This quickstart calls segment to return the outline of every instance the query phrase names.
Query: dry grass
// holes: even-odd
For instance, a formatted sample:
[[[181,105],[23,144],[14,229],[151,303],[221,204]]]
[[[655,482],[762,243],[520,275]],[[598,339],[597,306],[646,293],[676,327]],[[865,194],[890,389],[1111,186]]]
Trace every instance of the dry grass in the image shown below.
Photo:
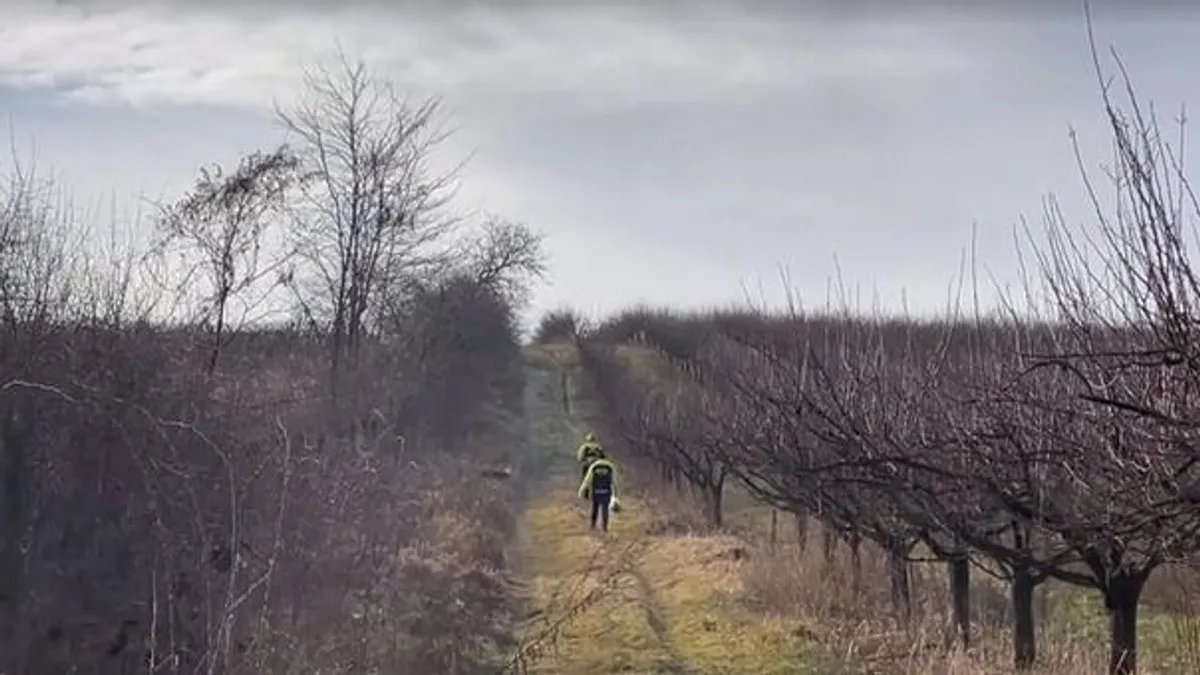
[[[663,360],[660,354],[651,348],[632,344],[621,344],[616,347],[616,353],[631,371],[641,376],[665,378],[675,376],[672,366]]]
[[[648,578],[658,580],[660,597],[671,627],[671,634],[683,658],[703,673],[790,673],[831,672],[818,666],[829,661],[814,649],[811,639],[813,634],[806,621],[779,616],[766,616],[753,612],[746,602],[746,588],[743,582],[743,569],[747,563],[747,551],[736,538],[725,536],[684,535],[660,538],[647,556],[643,569]]]
[[[968,652],[943,650],[949,625],[947,580],[942,566],[930,563],[913,564],[915,620],[907,630],[892,619],[885,559],[880,551],[864,546],[861,594],[855,598],[849,576],[850,560],[844,546],[837,552],[833,571],[826,568],[817,524],[810,524],[809,544],[802,550],[798,547],[794,517],[777,514],[777,546],[770,546],[770,509],[755,504],[743,494],[730,499],[731,521],[756,553],[743,569],[746,591],[764,613],[806,619],[824,644],[869,672],[921,675],[986,675],[1012,672],[1011,637],[1007,590],[1003,583],[974,572],[972,595],[975,646]],[[1096,593],[1048,581],[1037,595],[1039,666],[1032,672],[1047,675],[1089,675],[1105,671],[1107,663],[1107,619]],[[1200,672],[1200,643],[1195,606],[1182,603],[1172,611],[1145,608],[1139,621],[1141,672],[1146,675]],[[1163,574],[1154,592],[1167,593],[1172,583],[1182,595],[1189,577],[1178,570]]]
[[[543,367],[560,368],[569,368],[580,365],[579,349],[575,344],[568,342],[553,342],[555,343],[537,344],[528,346],[524,348],[525,357],[531,364]]]
[[[907,629],[891,618],[886,561],[879,551],[865,547],[861,591],[855,596],[849,574],[849,554],[842,545],[832,570],[826,569],[817,523],[809,523],[809,544],[801,551],[794,518],[761,505],[740,489],[729,489],[725,532],[705,532],[697,498],[662,488],[645,475],[630,478],[638,493],[623,498],[628,510],[614,517],[614,530],[606,539],[588,534],[583,502],[574,498],[574,474],[563,474],[525,512],[525,556],[534,615],[524,628],[527,641],[549,635],[530,673],[823,673],[852,672],[924,675],[983,675],[1012,672],[1007,589],[1002,583],[975,572],[972,600],[975,644],[969,652],[945,649],[949,601],[946,577],[940,564],[913,564],[915,620]],[[1105,671],[1107,620],[1092,593],[1050,583],[1038,592],[1040,662],[1035,674],[1080,675]],[[1147,674],[1200,672],[1197,621],[1185,612],[1196,596],[1195,574],[1178,568],[1161,574],[1147,591],[1147,609],[1141,619],[1142,671]],[[532,348],[530,356],[545,366],[573,368],[579,359],[572,345],[553,344]],[[657,375],[661,364],[648,349],[623,346],[623,358],[647,375]],[[556,439],[564,458],[570,453],[569,437]],[[576,405],[585,416],[592,406],[585,398]],[[547,408],[542,414],[562,416],[561,408]]]
[[[728,535],[652,534],[654,506],[633,495],[622,500],[628,508],[614,518],[612,531],[605,537],[588,532],[585,512],[566,486],[536,501],[527,512],[529,586],[537,612],[527,627],[526,637],[539,634],[556,621],[571,614],[530,672],[579,674],[625,672],[654,673],[690,672],[707,673],[827,673],[807,636],[813,634],[802,621],[757,615],[746,605],[743,576],[747,561],[741,541]]]

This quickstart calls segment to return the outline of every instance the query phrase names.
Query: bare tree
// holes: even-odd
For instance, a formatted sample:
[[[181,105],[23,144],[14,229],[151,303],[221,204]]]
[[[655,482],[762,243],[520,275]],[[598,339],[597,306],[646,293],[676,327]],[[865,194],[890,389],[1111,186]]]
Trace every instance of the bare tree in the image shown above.
[[[1011,439],[1028,446],[1031,435],[1043,438],[1055,453],[1043,462],[1041,495],[1007,496],[1080,559],[1082,572],[1061,579],[1101,591],[1110,621],[1110,674],[1126,675],[1137,671],[1137,616],[1142,589],[1156,567],[1200,550],[1200,519],[1196,518],[1197,467],[1196,443],[1200,425],[1200,370],[1196,356],[1196,319],[1200,295],[1190,241],[1199,207],[1179,157],[1185,138],[1182,120],[1175,148],[1159,126],[1153,109],[1140,102],[1124,66],[1114,53],[1124,102],[1118,104],[1092,39],[1092,55],[1115,155],[1107,176],[1114,188],[1112,205],[1103,205],[1077,147],[1076,154],[1095,218],[1086,230],[1069,225],[1053,200],[1046,211],[1046,241],[1034,243],[1036,266],[1056,322],[1056,338],[1049,348],[1026,355],[1030,380],[1041,380],[1021,395],[1025,429],[1010,430]]]
[[[234,297],[246,291],[277,270],[287,259],[282,255],[264,265],[262,258],[264,234],[285,206],[288,192],[295,184],[298,159],[284,146],[268,153],[255,152],[243,158],[235,170],[228,174],[219,166],[202,169],[191,191],[175,203],[162,208],[158,221],[160,238],[154,253],[163,255],[178,247],[184,255],[196,257],[194,271],[203,275],[208,288],[205,310],[214,329],[207,366],[209,374],[215,370],[226,339],[229,304]],[[185,274],[183,284],[192,285],[192,274]]]
[[[710,446],[726,438],[709,427],[712,417],[708,408],[714,403],[699,384],[690,380],[684,372],[657,373],[657,377],[641,377],[609,346],[586,342],[582,351],[584,364],[601,395],[607,419],[613,428],[639,455],[640,460],[656,465],[666,480],[677,488],[690,486],[703,498],[708,525],[717,528],[723,526],[725,485],[729,473],[720,451]]]
[[[449,234],[456,223],[443,213],[458,170],[438,174],[431,165],[431,156],[448,135],[439,126],[440,105],[435,98],[414,105],[401,97],[390,84],[369,70],[364,62],[353,63],[343,55],[335,69],[317,68],[306,73],[304,99],[291,109],[277,109],[277,116],[291,136],[306,179],[294,215],[291,234],[303,263],[290,274],[292,287],[311,320],[328,326],[331,342],[333,392],[338,393],[339,370],[345,361],[353,363],[382,297],[392,282],[442,257],[432,248]]]
[[[72,254],[72,237],[73,217],[67,195],[55,181],[42,173],[35,160],[21,161],[14,150],[11,165],[0,181],[0,319],[10,331],[19,328],[26,332],[38,325],[52,321],[64,307],[71,274],[77,261]]]
[[[520,306],[526,303],[531,280],[542,278],[546,270],[546,257],[542,244],[542,237],[526,225],[491,216],[483,223],[481,235],[471,241],[468,251],[468,263],[479,284],[492,287],[507,297],[514,306]]]

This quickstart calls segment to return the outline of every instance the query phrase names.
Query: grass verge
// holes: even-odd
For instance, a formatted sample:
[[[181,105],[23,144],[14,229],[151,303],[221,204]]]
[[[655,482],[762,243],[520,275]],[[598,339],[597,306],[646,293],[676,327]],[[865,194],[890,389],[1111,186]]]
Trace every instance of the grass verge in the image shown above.
[[[549,462],[546,483],[529,502],[524,515],[521,540],[524,585],[532,611],[521,632],[522,656],[512,669],[517,672],[586,675],[606,673],[683,673],[739,675],[832,675],[838,672],[812,640],[812,631],[799,620],[761,615],[747,607],[742,577],[749,553],[737,538],[725,534],[703,535],[660,532],[661,506],[637,493],[622,494],[623,512],[614,515],[611,531],[605,536],[589,532],[583,501],[576,498],[576,475],[571,456],[589,406],[576,395],[573,405],[561,405],[561,387],[582,391],[556,377],[542,377],[543,391],[532,399],[541,404],[529,413],[536,418],[531,452],[558,458]],[[573,369],[577,361],[567,349],[539,349],[530,354],[530,363],[545,369]]]

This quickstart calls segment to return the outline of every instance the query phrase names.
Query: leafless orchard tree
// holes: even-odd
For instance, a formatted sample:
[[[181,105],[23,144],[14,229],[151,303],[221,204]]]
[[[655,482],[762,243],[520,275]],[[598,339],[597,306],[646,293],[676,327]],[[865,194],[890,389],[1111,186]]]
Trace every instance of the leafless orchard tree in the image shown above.
[[[782,429],[776,435],[793,441],[732,462],[738,466],[756,466],[755,474],[742,477],[757,493],[770,495],[772,501],[790,501],[842,533],[851,547],[852,565],[857,565],[859,547],[865,537],[888,553],[893,603],[899,618],[906,623],[913,613],[908,564],[916,544],[923,541],[938,549],[931,537],[934,530],[923,516],[922,499],[936,494],[935,486],[919,481],[921,466],[905,442],[888,446],[882,438],[903,438],[922,402],[916,395],[923,387],[906,387],[910,376],[892,363],[905,355],[889,342],[899,342],[903,351],[906,337],[887,326],[834,322],[834,329],[816,319],[808,330],[817,337],[791,353],[777,349],[758,358],[788,379],[764,388],[767,378],[741,376],[741,396],[759,407],[775,409],[759,416]]]
[[[822,436],[801,413],[811,411],[809,381],[796,377],[797,368],[766,353],[749,351],[716,335],[716,344],[675,341],[676,353],[690,354],[698,368],[681,362],[673,375],[664,376],[678,381],[658,396],[637,393],[637,383],[608,394],[618,401],[641,401],[641,406],[627,423],[669,467],[709,490],[734,474],[763,500],[790,511],[819,514],[832,531],[839,532],[850,544],[855,588],[859,587],[860,545],[864,536],[887,544],[897,557],[894,597],[900,615],[908,616],[911,600],[904,558],[917,540],[914,529],[885,508],[865,490],[866,481],[852,472],[854,438]],[[657,327],[645,322],[637,333],[642,341],[656,344]],[[660,355],[669,362],[672,356],[664,352]]]
[[[711,403],[705,400],[705,393],[682,373],[670,373],[656,380],[631,373],[627,363],[608,346],[585,342],[583,353],[584,362],[605,406],[606,418],[614,429],[645,463],[656,466],[667,482],[679,489],[690,487],[702,497],[708,524],[713,527],[723,526],[725,485],[729,472],[722,457],[711,444],[721,442],[708,425],[704,408]]]
[[[1057,463],[1071,472],[1046,486],[1048,493],[1061,495],[1065,486],[1077,486],[1068,504],[1044,497],[1038,511],[1039,525],[1052,531],[1080,558],[1087,572],[1070,581],[1100,590],[1111,621],[1110,673],[1121,675],[1137,672],[1137,621],[1139,600],[1147,579],[1157,567],[1200,550],[1200,519],[1196,514],[1198,403],[1199,381],[1195,364],[1196,307],[1200,296],[1189,248],[1199,209],[1176,150],[1169,145],[1153,114],[1139,101],[1121,62],[1117,63],[1126,103],[1118,105],[1094,55],[1116,159],[1109,174],[1115,202],[1107,208],[1080,161],[1096,219],[1090,232],[1071,227],[1053,202],[1047,212],[1046,240],[1036,250],[1036,265],[1060,326],[1056,345],[1028,356],[1032,368],[1054,371],[1061,400],[1047,400],[1044,389],[1024,395],[1026,407],[1036,407],[1043,420],[1053,413],[1055,424],[1039,433],[1053,438],[1064,458]]]

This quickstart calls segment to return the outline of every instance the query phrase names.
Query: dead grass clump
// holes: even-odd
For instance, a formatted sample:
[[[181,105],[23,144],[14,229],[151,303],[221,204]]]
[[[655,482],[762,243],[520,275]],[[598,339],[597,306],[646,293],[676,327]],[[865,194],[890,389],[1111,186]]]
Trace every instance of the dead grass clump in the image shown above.
[[[779,544],[773,552],[767,541],[768,531],[760,528],[754,553],[740,568],[748,603],[763,614],[805,620],[816,638],[849,661],[871,671],[920,675],[1011,673],[1011,605],[1002,582],[977,574],[971,589],[974,642],[966,652],[953,645],[944,567],[933,563],[913,565],[914,618],[907,626],[893,618],[885,554],[871,546],[863,548],[861,573],[855,576],[848,551],[843,546],[834,554],[831,565],[818,541],[801,550],[793,540]],[[1036,608],[1041,655],[1032,673],[1050,675],[1083,675],[1102,671],[1108,666],[1102,651],[1095,648],[1107,635],[1102,613],[1087,593],[1050,581],[1037,593]],[[1139,625],[1144,645],[1145,673],[1194,673],[1198,654],[1196,605],[1181,599],[1171,613],[1144,612]],[[1182,576],[1175,594],[1183,599],[1193,578]],[[1160,588],[1165,592],[1171,575],[1164,575]]]
[[[659,485],[651,497],[644,497],[644,502],[649,511],[646,515],[646,527],[651,534],[684,537],[711,533],[713,530],[694,500],[685,495],[677,494],[671,486]],[[649,481],[638,481],[637,486],[643,490]]]

